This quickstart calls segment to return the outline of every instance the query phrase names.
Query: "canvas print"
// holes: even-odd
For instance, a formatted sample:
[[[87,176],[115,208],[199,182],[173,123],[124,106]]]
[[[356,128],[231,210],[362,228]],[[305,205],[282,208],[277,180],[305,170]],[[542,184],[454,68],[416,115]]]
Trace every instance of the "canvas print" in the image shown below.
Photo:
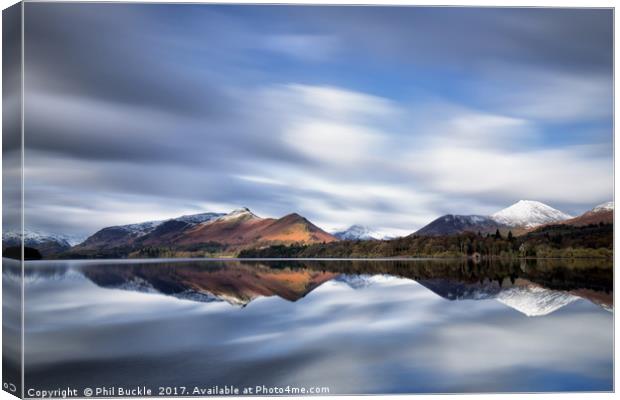
[[[609,392],[614,390],[613,325],[613,9],[563,8],[106,3],[40,2],[18,3],[3,11],[3,189],[3,390],[19,397],[239,396],[458,393]]]

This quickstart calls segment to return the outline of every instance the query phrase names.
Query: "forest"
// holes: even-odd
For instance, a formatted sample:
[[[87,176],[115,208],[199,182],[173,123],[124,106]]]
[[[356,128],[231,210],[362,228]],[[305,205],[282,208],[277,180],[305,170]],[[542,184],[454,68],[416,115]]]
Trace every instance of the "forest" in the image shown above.
[[[237,255],[241,258],[366,258],[391,257],[436,257],[440,258],[457,257],[506,258],[524,257],[541,258],[611,258],[613,254],[613,224],[599,224],[580,227],[565,225],[547,226],[518,237],[509,232],[504,236],[498,231],[494,234],[469,233],[447,236],[418,236],[414,235],[390,240],[346,241],[307,245],[278,245],[257,249],[244,249]]]

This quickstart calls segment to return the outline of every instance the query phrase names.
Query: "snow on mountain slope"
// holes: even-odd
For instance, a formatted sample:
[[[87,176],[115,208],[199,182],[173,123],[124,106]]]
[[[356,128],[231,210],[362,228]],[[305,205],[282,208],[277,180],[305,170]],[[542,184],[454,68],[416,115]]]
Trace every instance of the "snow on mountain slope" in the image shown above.
[[[521,200],[516,203],[492,215],[491,218],[495,221],[509,226],[530,228],[553,222],[559,222],[573,217],[538,201]]]
[[[73,237],[57,234],[51,234],[38,231],[34,231],[26,230],[24,233],[24,244],[26,247],[36,249],[42,256],[49,256],[61,253],[69,249],[73,245],[77,243],[80,239]],[[3,232],[2,238],[3,252],[5,248],[21,246],[21,234],[16,232]]]
[[[141,223],[131,224],[110,227],[112,228],[124,230],[137,237],[145,235],[152,232],[152,231],[165,222],[172,221],[179,221],[191,224],[198,224],[214,220],[224,216],[227,214],[219,213],[198,213],[200,214],[184,215],[180,217],[163,220],[149,221]]]
[[[597,212],[613,211],[614,209],[614,202],[612,201],[595,206],[591,211],[596,213]]]
[[[61,246],[69,247],[81,239],[59,234],[51,234],[38,231],[32,231],[26,230],[24,233],[24,241],[26,246],[33,247],[38,244],[46,242],[54,242]],[[20,233],[14,232],[5,232],[2,236],[3,243],[8,243],[17,244],[21,239]]]
[[[564,292],[555,291],[533,285],[531,286],[518,286],[502,290],[495,298],[500,302],[530,317],[547,315],[581,298]]]
[[[333,233],[333,237],[334,236],[342,240],[376,240],[381,239],[383,235],[373,230],[366,226],[358,225],[353,225],[347,229],[343,231]]]
[[[220,217],[225,214],[219,213],[215,213],[210,212],[206,213],[202,213],[189,215],[184,215],[180,217],[174,219],[174,220],[188,223],[193,224],[197,224],[207,222],[215,219]]]
[[[262,219],[253,213],[246,207],[241,207],[243,208],[236,209],[229,213],[224,215],[219,216],[216,220],[219,221],[244,220],[251,219]]]

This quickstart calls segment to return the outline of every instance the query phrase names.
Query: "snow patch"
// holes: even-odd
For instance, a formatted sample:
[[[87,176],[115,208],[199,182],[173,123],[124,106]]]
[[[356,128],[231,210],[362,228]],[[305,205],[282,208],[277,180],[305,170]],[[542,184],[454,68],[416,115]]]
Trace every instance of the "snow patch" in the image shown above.
[[[235,220],[243,218],[252,219],[261,219],[253,213],[246,207],[241,207],[243,208],[236,209],[231,212],[216,219],[216,221],[228,221]]]
[[[25,245],[33,247],[44,242],[54,242],[65,247],[71,247],[71,246],[81,242],[84,238],[59,234],[54,234],[38,231],[25,230],[23,234]],[[5,232],[2,236],[3,243],[14,243],[20,241],[22,236],[20,232]]]
[[[614,203],[615,202],[612,201],[608,202],[598,205],[591,210],[596,213],[596,212],[613,211],[614,209]]]

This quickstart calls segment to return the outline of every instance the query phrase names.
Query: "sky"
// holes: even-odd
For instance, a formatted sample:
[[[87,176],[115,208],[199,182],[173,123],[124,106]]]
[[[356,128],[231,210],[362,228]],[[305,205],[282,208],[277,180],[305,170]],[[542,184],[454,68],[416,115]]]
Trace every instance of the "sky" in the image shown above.
[[[245,206],[260,216],[277,218],[296,211],[329,232],[360,223],[387,234],[409,234],[445,213],[489,215],[521,199],[538,200],[575,216],[613,197],[612,10],[601,9],[367,7],[25,3],[25,213],[26,229],[85,236],[105,226],[161,219],[207,211],[227,212]]]

